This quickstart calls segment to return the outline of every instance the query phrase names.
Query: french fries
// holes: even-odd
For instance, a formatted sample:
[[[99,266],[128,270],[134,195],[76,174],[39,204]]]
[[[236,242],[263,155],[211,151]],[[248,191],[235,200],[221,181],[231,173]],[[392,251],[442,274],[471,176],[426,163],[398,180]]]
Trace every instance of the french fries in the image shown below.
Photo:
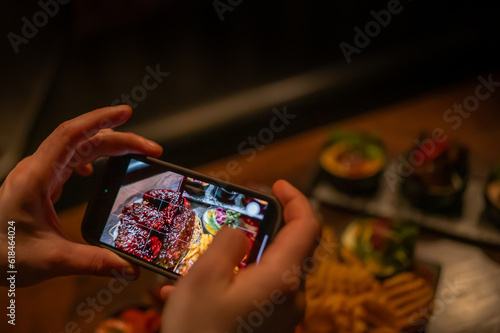
[[[203,230],[201,226],[201,220],[199,224],[198,222],[195,227],[196,228],[193,233],[193,241],[190,246],[186,255],[183,259],[181,268],[178,272],[182,275],[185,275],[189,269],[199,257],[199,256],[205,252],[212,241],[214,237],[210,234],[203,234]]]
[[[213,241],[213,236],[209,234],[202,234],[199,241],[199,244],[195,242],[192,243],[189,249],[189,251],[185,258],[185,261],[195,261],[198,259],[199,255],[203,254],[207,249],[209,244]]]
[[[411,272],[403,272],[381,282],[355,260],[349,260],[343,263],[336,260],[324,260],[319,265],[318,269],[310,275],[306,281],[306,312],[301,327],[301,333],[398,333],[411,324],[409,320],[417,312],[420,307],[432,307],[432,302],[434,295],[432,288],[427,281]]]

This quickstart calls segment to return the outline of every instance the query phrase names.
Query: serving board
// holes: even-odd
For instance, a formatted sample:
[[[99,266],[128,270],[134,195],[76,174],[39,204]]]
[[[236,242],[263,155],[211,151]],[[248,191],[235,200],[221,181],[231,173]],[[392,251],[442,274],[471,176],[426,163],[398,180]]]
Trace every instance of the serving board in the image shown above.
[[[484,189],[486,184],[489,168],[471,157],[470,168],[470,174],[463,197],[463,206],[461,215],[457,217],[448,216],[429,213],[415,207],[401,195],[399,181],[394,187],[389,184],[388,179],[394,179],[393,175],[397,173],[398,162],[391,159],[380,178],[379,189],[375,195],[367,198],[350,196],[338,190],[325,179],[318,172],[311,191],[311,196],[319,202],[343,208],[359,214],[379,216],[394,219],[400,219],[412,221],[426,228],[465,240],[500,247],[500,230],[484,217],[485,204],[484,199]]]

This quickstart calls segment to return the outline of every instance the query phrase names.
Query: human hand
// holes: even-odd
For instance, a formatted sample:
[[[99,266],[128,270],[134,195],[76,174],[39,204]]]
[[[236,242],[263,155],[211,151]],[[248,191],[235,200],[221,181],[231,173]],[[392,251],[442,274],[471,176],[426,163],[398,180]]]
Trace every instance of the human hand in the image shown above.
[[[215,333],[228,332],[248,332],[263,331],[274,323],[284,308],[289,309],[295,300],[294,296],[300,285],[302,278],[300,269],[302,262],[313,250],[320,228],[305,196],[287,182],[278,180],[273,187],[273,192],[283,204],[285,225],[264,253],[259,264],[252,264],[235,275],[233,270],[249,250],[249,241],[242,231],[225,227],[219,232],[205,254],[201,256],[185,277],[181,278],[176,286],[163,286],[162,293],[167,300],[163,315],[163,323],[162,332],[170,333],[199,332]],[[271,331],[285,332],[296,325],[289,313],[287,320],[279,322],[280,328],[274,327]],[[261,325],[256,325],[253,316],[262,321]]]
[[[63,185],[74,170],[83,175],[90,175],[93,170],[91,162],[102,156],[113,156],[134,153],[159,157],[163,149],[157,144],[134,134],[115,132],[111,129],[124,123],[130,118],[132,111],[129,106],[122,105],[94,110],[62,124],[44,141],[33,155],[22,160],[7,177],[0,189],[0,243],[2,250],[0,256],[2,271],[7,271],[8,221],[15,221],[15,243],[17,279],[16,283],[20,286],[31,285],[56,276],[76,274],[109,275],[115,270],[136,277],[138,268],[108,250],[88,245],[74,243],[64,234],[53,206],[59,195]],[[2,286],[8,282],[3,279]]]

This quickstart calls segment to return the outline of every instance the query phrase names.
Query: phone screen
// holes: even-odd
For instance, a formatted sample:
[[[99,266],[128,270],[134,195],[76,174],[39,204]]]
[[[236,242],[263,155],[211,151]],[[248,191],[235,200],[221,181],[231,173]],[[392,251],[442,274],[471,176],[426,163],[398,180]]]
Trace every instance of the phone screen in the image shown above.
[[[103,191],[113,191],[116,195],[106,222],[102,230],[99,241],[122,252],[128,253],[141,261],[145,261],[175,274],[184,275],[207,249],[217,232],[224,226],[242,229],[252,244],[249,252],[235,269],[237,271],[245,267],[250,260],[258,262],[263,250],[272,236],[270,231],[260,232],[270,206],[270,201],[230,189],[226,186],[221,186],[216,182],[203,181],[161,165],[148,163],[143,160],[130,158],[121,182],[115,189],[104,189]]]

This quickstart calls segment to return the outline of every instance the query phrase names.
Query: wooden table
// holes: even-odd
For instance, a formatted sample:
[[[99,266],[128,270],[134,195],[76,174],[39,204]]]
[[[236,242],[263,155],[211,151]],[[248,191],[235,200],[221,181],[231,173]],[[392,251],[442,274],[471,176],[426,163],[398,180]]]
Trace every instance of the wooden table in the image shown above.
[[[396,156],[412,145],[413,140],[423,130],[431,130],[437,127],[442,128],[451,139],[470,148],[475,159],[479,159],[489,166],[500,159],[500,92],[492,93],[490,97],[480,102],[479,107],[455,129],[443,118],[446,111],[456,103],[463,103],[464,99],[473,94],[479,82],[476,78],[466,82],[458,83],[445,89],[440,89],[388,107],[370,111],[334,125],[341,127],[359,130],[366,130],[379,133],[386,144],[389,155]],[[150,302],[150,290],[165,282],[164,278],[143,269],[142,276],[136,281],[127,283],[121,292],[112,295],[112,299],[105,305],[93,304],[93,299],[103,296],[103,290],[109,289],[110,278],[79,276],[57,278],[32,287],[17,290],[16,296],[17,306],[17,324],[15,328],[7,325],[5,315],[1,315],[0,332],[91,332],[99,321],[128,305],[138,305]],[[236,163],[240,166],[239,170],[231,176],[230,181],[244,185],[257,185],[269,188],[273,182],[281,178],[286,179],[303,191],[308,190],[316,172],[318,155],[332,127],[328,125],[281,141],[268,144],[252,161],[248,161],[248,155],[242,156],[237,155],[200,167],[199,171],[206,173],[232,170],[232,165]],[[83,242],[79,229],[86,206],[79,206],[60,213],[61,224],[70,236],[79,242]],[[334,224],[346,216],[335,212],[328,216],[328,222]],[[500,251],[496,249],[484,249],[489,256],[500,262]],[[1,308],[5,311],[7,289],[1,288]],[[435,239],[442,237],[431,233],[425,233],[422,237]],[[236,154],[239,142],[234,142],[234,150]]]

